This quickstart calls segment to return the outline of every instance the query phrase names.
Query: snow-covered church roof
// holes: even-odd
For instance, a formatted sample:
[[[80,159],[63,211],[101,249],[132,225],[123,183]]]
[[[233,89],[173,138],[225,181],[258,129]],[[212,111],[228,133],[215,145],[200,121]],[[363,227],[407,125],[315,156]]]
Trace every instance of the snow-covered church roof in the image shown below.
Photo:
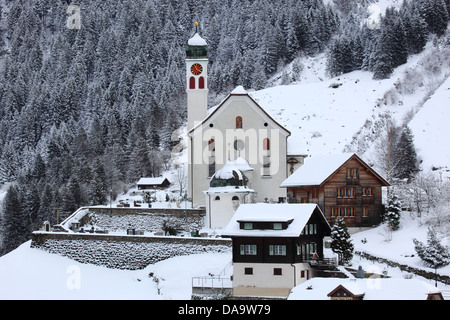
[[[188,41],[188,45],[191,46],[207,46],[207,42],[197,33],[195,33],[195,35],[191,38]]]

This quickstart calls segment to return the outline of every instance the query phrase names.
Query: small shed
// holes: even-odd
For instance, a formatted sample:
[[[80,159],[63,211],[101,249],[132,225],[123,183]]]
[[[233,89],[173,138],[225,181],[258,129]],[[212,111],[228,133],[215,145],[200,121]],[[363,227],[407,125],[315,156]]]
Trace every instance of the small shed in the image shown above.
[[[163,189],[167,188],[171,185],[170,181],[166,178],[162,177],[158,177],[154,178],[141,178],[138,182],[137,184],[138,190],[159,189]]]

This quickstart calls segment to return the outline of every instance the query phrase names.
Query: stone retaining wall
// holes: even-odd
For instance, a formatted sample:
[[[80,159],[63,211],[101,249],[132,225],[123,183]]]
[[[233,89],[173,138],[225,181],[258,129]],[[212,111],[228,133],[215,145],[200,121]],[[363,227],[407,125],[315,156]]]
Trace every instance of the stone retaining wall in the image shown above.
[[[87,263],[117,269],[137,270],[145,268],[146,266],[172,257],[184,255],[214,252],[231,252],[231,240],[227,239],[183,237],[136,236],[78,233],[33,232],[31,247],[40,249],[67,257],[81,263]]]

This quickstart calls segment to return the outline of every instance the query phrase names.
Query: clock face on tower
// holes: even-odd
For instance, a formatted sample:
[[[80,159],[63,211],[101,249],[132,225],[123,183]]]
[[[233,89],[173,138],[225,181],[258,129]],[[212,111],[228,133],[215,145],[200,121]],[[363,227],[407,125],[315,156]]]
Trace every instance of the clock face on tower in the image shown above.
[[[200,64],[196,63],[191,66],[191,73],[194,75],[200,75],[202,73],[203,69],[203,68]]]

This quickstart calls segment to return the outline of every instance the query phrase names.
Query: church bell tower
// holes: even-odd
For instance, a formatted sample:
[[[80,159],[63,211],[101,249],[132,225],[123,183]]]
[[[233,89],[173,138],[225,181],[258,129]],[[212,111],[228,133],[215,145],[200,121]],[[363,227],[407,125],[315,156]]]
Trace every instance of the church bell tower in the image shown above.
[[[207,55],[208,51],[208,47],[206,41],[198,34],[198,22],[195,22],[196,30],[195,35],[186,43],[186,81],[187,103],[188,126],[188,130],[191,130],[196,124],[204,119],[207,115],[208,87],[208,79],[207,75],[208,61]]]

